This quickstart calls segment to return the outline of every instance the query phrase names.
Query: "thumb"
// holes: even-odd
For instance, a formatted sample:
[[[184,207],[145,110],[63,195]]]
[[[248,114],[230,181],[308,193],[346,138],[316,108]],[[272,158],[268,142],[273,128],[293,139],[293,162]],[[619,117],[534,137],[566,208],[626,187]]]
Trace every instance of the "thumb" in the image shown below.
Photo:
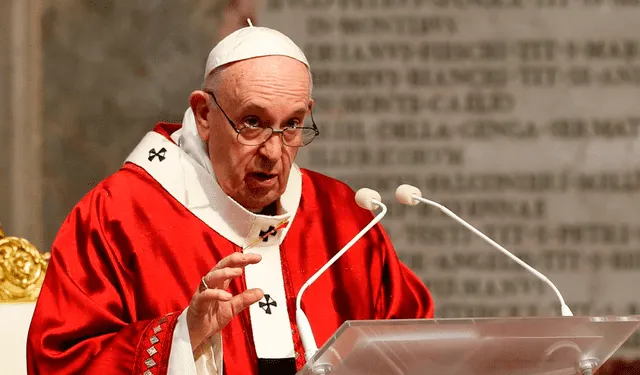
[[[245,291],[233,297],[229,302],[231,305],[234,316],[238,314],[246,308],[262,299],[265,293],[259,288],[253,288]]]

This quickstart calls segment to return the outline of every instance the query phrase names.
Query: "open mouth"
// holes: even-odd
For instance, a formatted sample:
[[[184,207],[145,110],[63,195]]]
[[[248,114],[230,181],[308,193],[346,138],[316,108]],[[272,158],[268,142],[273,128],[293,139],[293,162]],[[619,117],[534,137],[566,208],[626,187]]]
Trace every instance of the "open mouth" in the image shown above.
[[[252,173],[252,177],[260,181],[268,181],[278,176],[276,174],[272,174],[261,172],[254,172],[256,173]]]

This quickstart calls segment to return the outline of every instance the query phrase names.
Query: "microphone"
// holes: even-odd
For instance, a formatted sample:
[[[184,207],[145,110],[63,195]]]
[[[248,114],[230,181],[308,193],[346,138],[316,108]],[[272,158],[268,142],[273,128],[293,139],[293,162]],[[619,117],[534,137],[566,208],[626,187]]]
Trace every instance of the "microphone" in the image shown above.
[[[374,210],[380,207],[382,211],[373,218],[367,226],[363,229],[322,267],[312,276],[307,280],[298,293],[296,301],[296,320],[305,354],[305,358],[308,362],[312,356],[318,351],[318,348],[308,319],[301,308],[301,303],[302,295],[310,285],[314,282],[364,235],[375,225],[380,221],[387,212],[387,208],[382,202],[380,194],[372,189],[362,188],[356,192],[355,198],[357,205],[362,208],[369,210]]]
[[[528,271],[544,282],[549,285],[556,294],[560,302],[562,316],[573,316],[572,312],[565,302],[563,297],[557,287],[544,275],[523,261],[506,249],[468,223],[459,217],[447,208],[439,203],[423,198],[420,190],[414,186],[405,184],[398,187],[396,191],[396,196],[397,200],[406,205],[413,206],[421,202],[437,208],[442,212],[464,226],[475,234],[513,260]]]

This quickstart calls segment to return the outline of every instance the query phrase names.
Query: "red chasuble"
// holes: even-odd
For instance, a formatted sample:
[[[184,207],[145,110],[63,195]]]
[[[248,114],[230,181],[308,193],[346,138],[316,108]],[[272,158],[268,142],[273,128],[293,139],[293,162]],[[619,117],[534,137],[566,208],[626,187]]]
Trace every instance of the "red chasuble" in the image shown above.
[[[171,135],[180,129],[179,125],[160,124],[143,139],[121,170],[99,184],[77,204],[63,224],[53,245],[51,261],[32,321],[28,339],[28,374],[195,374],[194,359],[187,336],[181,342],[177,336],[181,324],[183,338],[185,323],[180,320],[203,276],[221,259],[261,239],[251,252],[264,253],[262,265],[248,266],[244,276],[231,282],[229,291],[234,294],[251,287],[264,287],[265,298],[233,319],[221,333],[223,370],[228,375],[259,374],[259,358],[289,357],[298,370],[304,365],[303,350],[295,323],[295,298],[302,285],[373,218],[372,213],[356,206],[353,189],[338,181],[314,172],[294,167],[282,203],[283,215],[272,218],[250,213],[239,206],[223,193],[211,175],[183,151]],[[302,303],[320,347],[345,320],[433,317],[433,303],[427,288],[397,257],[384,229],[378,224],[305,292]],[[286,229],[262,239],[267,230],[283,221],[287,222]]]

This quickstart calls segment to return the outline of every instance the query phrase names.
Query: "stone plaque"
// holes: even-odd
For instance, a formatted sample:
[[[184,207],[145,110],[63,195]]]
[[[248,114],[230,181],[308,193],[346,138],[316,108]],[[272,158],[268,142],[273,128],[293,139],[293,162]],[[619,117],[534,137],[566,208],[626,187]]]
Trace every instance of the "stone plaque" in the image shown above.
[[[380,191],[390,210],[383,222],[400,256],[433,291],[437,317],[522,316],[559,314],[559,303],[552,289],[458,224],[429,206],[405,207],[394,201],[395,187],[406,182],[418,186],[427,198],[440,202],[548,276],[558,287],[576,315],[640,314],[640,144],[638,138],[640,123],[640,0],[264,0],[259,13],[259,24],[282,30],[305,50],[314,74],[315,119],[322,135],[299,154],[299,165],[342,179],[355,189],[369,187]],[[618,354],[640,357],[640,334],[635,334]]]

